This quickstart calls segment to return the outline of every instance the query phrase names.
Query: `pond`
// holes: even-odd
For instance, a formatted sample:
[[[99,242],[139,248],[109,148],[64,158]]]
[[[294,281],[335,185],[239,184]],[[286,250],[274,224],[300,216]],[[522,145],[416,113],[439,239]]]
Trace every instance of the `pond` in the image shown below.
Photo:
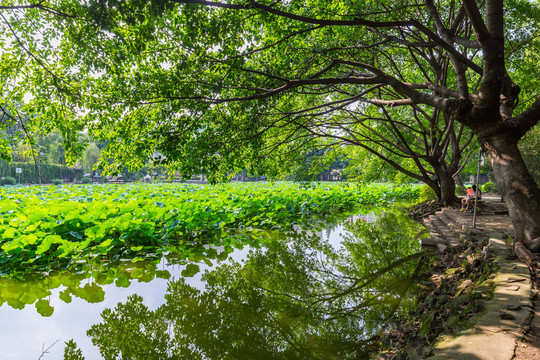
[[[43,274],[31,274],[22,279],[0,278],[0,318],[4,325],[0,330],[0,347],[4,359],[47,359],[71,359],[177,359],[254,359],[360,358],[376,345],[375,335],[393,314],[408,303],[414,276],[421,266],[422,249],[415,237],[423,229],[397,211],[387,210],[372,223],[373,215],[352,217],[317,230],[284,232],[258,231],[239,237],[244,242],[223,246],[204,246],[202,250],[185,257],[170,252],[134,262],[118,259],[112,263],[88,259],[71,271],[64,270]]]

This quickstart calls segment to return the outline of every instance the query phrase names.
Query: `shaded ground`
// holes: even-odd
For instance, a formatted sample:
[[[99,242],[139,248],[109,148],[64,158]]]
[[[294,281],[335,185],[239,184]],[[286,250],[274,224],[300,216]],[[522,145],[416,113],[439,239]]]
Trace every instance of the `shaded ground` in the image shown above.
[[[526,327],[521,341],[518,341],[513,360],[536,360],[540,359],[540,299],[538,295],[540,288],[540,257],[535,263],[528,265],[531,272],[531,277],[533,288],[536,294],[533,303],[533,309],[531,309],[531,321],[528,327]],[[492,230],[502,232],[512,237],[513,235],[513,228],[509,216],[505,215],[488,215],[484,216],[480,215],[477,223],[478,228],[488,231]],[[487,196],[487,202],[496,202],[500,200],[497,196]],[[464,216],[468,216],[466,213]]]
[[[536,360],[540,359],[540,299],[538,295],[540,288],[540,268],[538,265],[540,262],[540,258],[534,263],[529,265],[531,276],[533,291],[537,294],[532,302],[533,306],[530,317],[530,325],[525,327],[522,339],[517,344],[514,356],[511,360]],[[484,197],[483,206],[480,206],[480,210],[477,214],[476,227],[486,233],[491,232],[500,232],[506,234],[511,238],[513,235],[513,228],[509,216],[501,213],[502,208],[499,196],[487,195]],[[473,213],[456,211],[459,217],[468,222],[472,225],[473,219]]]
[[[529,327],[524,334],[522,340],[518,341],[515,353],[513,360],[527,360],[540,359],[540,300],[537,294],[533,302],[534,306],[534,311],[532,315],[532,319]],[[536,269],[537,274],[539,269]]]

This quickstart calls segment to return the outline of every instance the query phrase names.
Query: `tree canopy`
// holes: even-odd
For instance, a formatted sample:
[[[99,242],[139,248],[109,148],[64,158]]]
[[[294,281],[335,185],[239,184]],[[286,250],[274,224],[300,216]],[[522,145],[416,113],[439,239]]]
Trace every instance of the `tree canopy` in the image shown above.
[[[535,4],[520,0],[467,0],[364,2],[332,1],[211,1],[199,0],[135,1],[90,1],[82,5],[59,0],[53,13],[44,9],[26,9],[29,21],[3,19],[17,40],[18,50],[9,54],[22,54],[34,63],[26,90],[35,93],[31,106],[60,128],[68,143],[77,129],[86,128],[97,137],[109,140],[101,165],[112,171],[144,162],[156,151],[166,156],[165,162],[187,174],[199,169],[218,176],[236,168],[261,168],[271,175],[287,167],[288,161],[327,147],[359,146],[399,167],[409,175],[453,191],[452,177],[458,169],[473,134],[488,155],[498,186],[507,201],[518,239],[523,241],[532,249],[540,249],[540,225],[534,225],[540,213],[540,195],[516,144],[540,119],[540,101],[537,97],[536,62],[539,9]],[[55,44],[43,40],[34,52],[24,45],[36,16],[47,24],[44,39],[55,39]],[[414,172],[392,159],[398,154],[415,164]]]

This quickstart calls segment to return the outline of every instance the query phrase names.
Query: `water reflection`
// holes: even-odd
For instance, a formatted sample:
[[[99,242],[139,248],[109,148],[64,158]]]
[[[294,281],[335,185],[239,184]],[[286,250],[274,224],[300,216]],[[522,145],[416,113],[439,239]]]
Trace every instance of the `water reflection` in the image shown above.
[[[217,247],[212,245],[198,245],[188,253],[166,253],[159,257],[152,257],[134,262],[132,260],[118,261],[112,263],[104,262],[99,258],[89,258],[84,260],[72,270],[53,271],[45,274],[38,274],[32,273],[17,277],[0,277],[0,306],[6,304],[15,309],[23,309],[27,305],[35,304],[37,311],[43,316],[51,316],[54,310],[45,298],[49,297],[54,289],[62,289],[59,293],[59,298],[66,303],[71,303],[73,296],[82,299],[89,303],[95,303],[102,302],[105,298],[104,285],[113,284],[117,287],[126,288],[135,281],[146,283],[156,279],[170,279],[173,265],[183,266],[180,275],[184,277],[192,277],[200,270],[199,261],[212,267],[213,261],[226,259],[229,254],[234,251],[232,246]],[[171,246],[168,251],[174,250]]]
[[[414,237],[418,231],[417,225],[395,213],[388,213],[374,225],[359,220],[344,224],[341,247],[336,247],[319,233],[301,232],[284,235],[274,233],[264,249],[251,249],[247,259],[223,264],[202,276],[204,287],[193,286],[183,278],[169,280],[165,297],[165,303],[153,310],[145,304],[142,295],[133,295],[113,309],[103,310],[101,323],[93,325],[87,334],[105,359],[129,358],[134,359],[305,359],[364,358],[371,349],[377,346],[377,330],[394,313],[405,296],[420,265],[420,248]],[[70,346],[65,358],[81,359],[81,355]]]
[[[78,274],[65,271],[52,273],[47,277],[36,275],[26,277],[26,281],[2,278],[0,282],[0,289],[3,304],[0,308],[0,320],[6,326],[0,327],[0,358],[14,360],[38,359],[42,353],[42,349],[53,345],[42,359],[63,359],[63,343],[71,338],[75,339],[85,355],[87,359],[101,359],[99,351],[85,334],[91,325],[99,321],[101,312],[108,308],[114,307],[118,302],[125,302],[131,294],[144,294],[144,304],[153,310],[163,304],[169,278],[179,278],[186,274],[190,262],[182,255],[171,254],[159,260],[132,262],[123,262],[112,264],[102,263],[103,268],[86,264]],[[201,273],[219,263],[218,258],[224,258],[229,250],[222,247],[210,252],[217,253],[214,259],[206,259],[198,264],[201,271],[192,277],[184,278],[186,282],[197,288],[205,288],[201,278]],[[241,250],[235,249],[234,257],[240,259],[247,256],[247,249]]]
[[[79,350],[72,344],[66,348],[66,359],[130,358],[135,359],[171,359],[178,358],[223,359],[262,358],[283,359],[318,358],[324,359],[361,357],[369,348],[377,345],[376,335],[379,328],[391,315],[402,301],[419,263],[420,249],[414,237],[419,230],[415,223],[395,213],[389,213],[374,224],[367,224],[361,216],[334,225],[332,231],[303,231],[287,234],[268,231],[253,232],[248,236],[232,235],[217,245],[197,245],[167,248],[167,252],[144,259],[107,261],[99,258],[88,258],[73,266],[74,270],[27,275],[23,278],[0,277],[0,319],[5,326],[0,329],[0,348],[5,359],[38,359],[43,349],[60,339],[41,359],[62,359],[63,343],[70,338],[76,340]]]

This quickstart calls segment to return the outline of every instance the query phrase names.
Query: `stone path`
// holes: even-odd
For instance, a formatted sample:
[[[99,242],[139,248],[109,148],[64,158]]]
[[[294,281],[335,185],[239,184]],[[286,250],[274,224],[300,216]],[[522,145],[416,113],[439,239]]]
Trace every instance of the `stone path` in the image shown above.
[[[473,318],[471,328],[461,333],[443,337],[436,344],[431,360],[453,359],[488,360],[509,360],[514,359],[517,345],[531,322],[534,315],[533,297],[534,293],[532,288],[530,270],[526,264],[512,257],[509,238],[512,234],[512,225],[508,216],[504,215],[505,205],[496,196],[484,196],[476,221],[476,227],[473,227],[473,214],[469,212],[461,212],[455,209],[444,209],[423,222],[430,232],[431,238],[423,240],[424,244],[436,247],[442,253],[448,246],[452,246],[464,241],[473,241],[478,237],[485,237],[490,240],[484,251],[495,256],[495,261],[500,267],[492,279],[495,288],[493,298],[488,301],[483,312]]]

